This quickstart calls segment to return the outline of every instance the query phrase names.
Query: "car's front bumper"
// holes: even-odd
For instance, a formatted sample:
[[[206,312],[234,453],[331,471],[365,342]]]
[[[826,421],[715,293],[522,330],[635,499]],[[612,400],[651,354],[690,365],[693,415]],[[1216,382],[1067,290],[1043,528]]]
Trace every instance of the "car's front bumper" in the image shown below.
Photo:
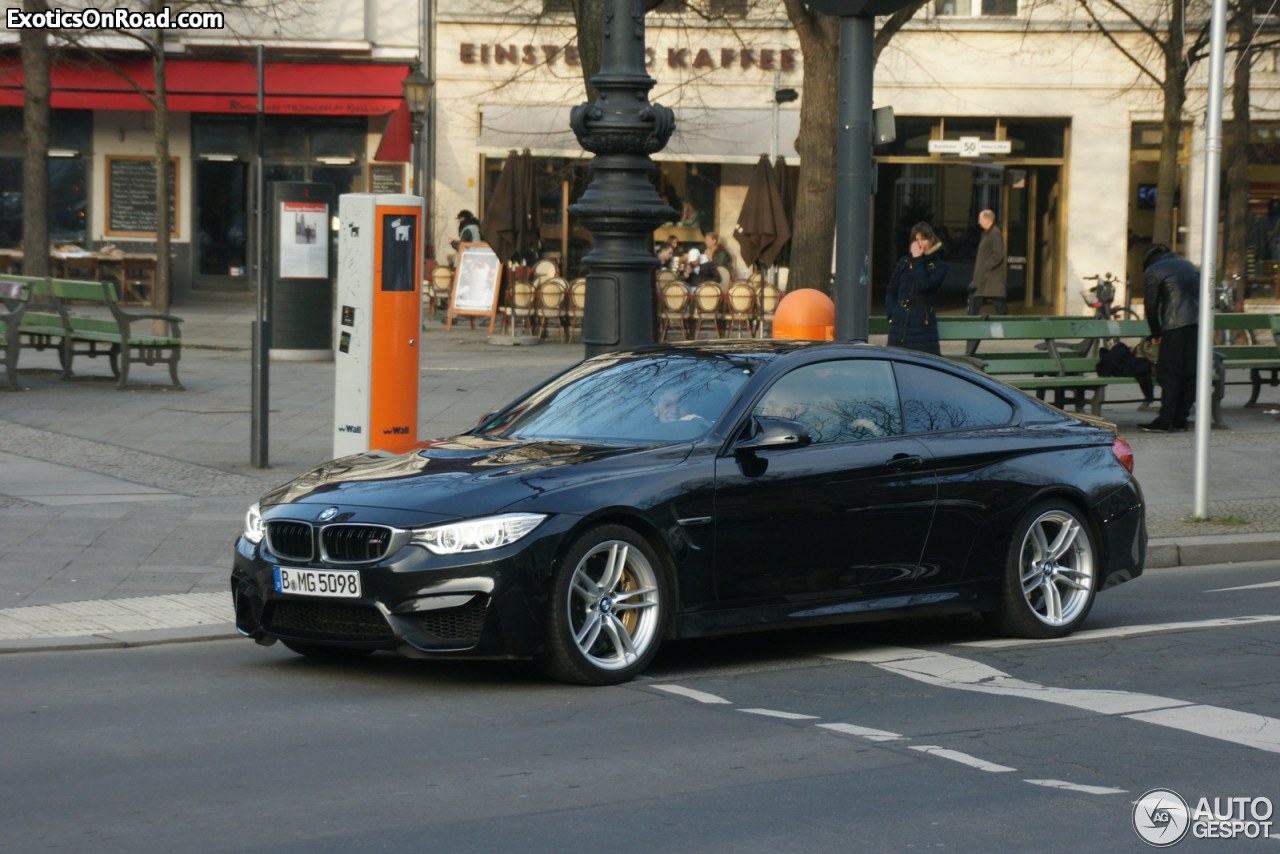
[[[237,630],[263,644],[281,640],[316,646],[394,650],[411,657],[471,657],[526,658],[536,654],[542,642],[542,616],[546,610],[546,592],[556,554],[572,520],[553,516],[527,537],[509,546],[490,551],[448,556],[435,555],[418,546],[405,546],[381,562],[357,567],[284,563],[270,554],[265,545],[237,539],[231,583]],[[360,598],[334,598],[278,592],[275,588],[276,566],[353,571],[361,573]]]

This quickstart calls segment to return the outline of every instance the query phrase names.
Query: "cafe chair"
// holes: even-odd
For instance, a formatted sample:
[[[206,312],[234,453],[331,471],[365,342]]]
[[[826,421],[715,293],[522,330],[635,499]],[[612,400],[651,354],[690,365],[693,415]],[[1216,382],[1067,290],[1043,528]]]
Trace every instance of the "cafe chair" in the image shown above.
[[[534,335],[534,328],[536,297],[535,285],[527,281],[515,281],[512,286],[510,304],[503,307],[503,312],[507,317],[510,324],[512,337],[516,336],[518,327],[523,326],[527,334]]]
[[[426,303],[425,310],[426,319],[433,321],[439,311],[447,311],[453,283],[454,271],[450,266],[440,265],[435,268],[424,283],[424,292],[423,297]]]
[[[567,341],[568,328],[566,322],[568,286],[564,279],[557,276],[539,282],[536,286],[536,311],[538,334],[540,338],[546,337],[548,329],[554,324],[558,330],[562,341]]]
[[[752,337],[754,332],[756,301],[756,292],[744,281],[739,281],[729,288],[726,299],[726,314],[725,337]]]
[[[584,324],[587,289],[587,283],[585,277],[579,277],[570,284],[567,310],[568,330],[567,340],[571,341],[575,330],[581,333]]]
[[[758,298],[758,310],[756,320],[757,328],[756,333],[761,339],[772,335],[772,325],[778,304],[781,300],[783,295],[781,290],[773,285],[765,284],[761,286]]]
[[[682,338],[689,338],[688,326],[691,297],[688,287],[682,282],[673,280],[665,284],[661,289],[659,318],[660,328],[660,341],[665,341],[673,328],[678,328]]]
[[[722,337],[724,318],[724,291],[718,283],[705,282],[697,286],[693,296],[693,338],[700,338],[703,331],[709,327],[716,339]]]
[[[121,262],[121,285],[122,301],[128,302],[149,303],[155,288],[157,261],[153,258],[126,258]]]
[[[101,273],[99,257],[88,255],[90,256],[71,256],[60,259],[61,269],[61,278],[88,281],[99,281]]]

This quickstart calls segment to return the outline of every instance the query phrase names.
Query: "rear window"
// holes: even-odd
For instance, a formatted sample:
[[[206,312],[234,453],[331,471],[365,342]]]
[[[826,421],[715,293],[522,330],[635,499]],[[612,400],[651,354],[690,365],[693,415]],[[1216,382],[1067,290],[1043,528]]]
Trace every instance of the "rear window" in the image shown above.
[[[913,364],[895,363],[902,403],[905,432],[911,434],[1004,425],[1012,420],[1014,410],[1010,403],[998,395],[976,384],[946,372]]]

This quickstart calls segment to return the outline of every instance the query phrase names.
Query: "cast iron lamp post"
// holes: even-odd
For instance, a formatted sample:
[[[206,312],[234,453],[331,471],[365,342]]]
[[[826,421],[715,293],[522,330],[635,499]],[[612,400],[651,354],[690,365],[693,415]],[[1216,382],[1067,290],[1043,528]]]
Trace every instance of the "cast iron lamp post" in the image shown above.
[[[432,202],[431,194],[433,181],[432,164],[423,157],[422,133],[425,119],[431,106],[432,82],[421,70],[415,69],[402,82],[403,95],[412,120],[412,150],[411,155],[414,191],[424,198],[427,219],[423,231],[427,244],[433,244]]]
[[[653,276],[658,264],[653,248],[653,231],[663,222],[670,221],[676,213],[663,201],[651,179],[655,167],[649,155],[664,148],[676,126],[673,111],[648,101],[648,93],[656,83],[645,71],[645,12],[643,0],[604,0],[601,68],[591,81],[598,94],[594,103],[581,103],[571,111],[570,124],[583,148],[595,154],[591,168],[591,181],[585,193],[569,208],[593,234],[592,250],[583,260],[587,268],[587,296],[582,335],[587,356],[651,344],[655,338],[655,305]]]

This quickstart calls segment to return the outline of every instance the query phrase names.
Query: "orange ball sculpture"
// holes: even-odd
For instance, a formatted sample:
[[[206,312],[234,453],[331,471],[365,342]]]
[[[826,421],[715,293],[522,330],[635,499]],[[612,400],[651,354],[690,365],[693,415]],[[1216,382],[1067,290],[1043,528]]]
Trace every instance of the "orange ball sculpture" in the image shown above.
[[[777,305],[772,328],[772,337],[776,339],[834,341],[835,307],[832,299],[820,291],[810,288],[802,288],[787,293]]]

